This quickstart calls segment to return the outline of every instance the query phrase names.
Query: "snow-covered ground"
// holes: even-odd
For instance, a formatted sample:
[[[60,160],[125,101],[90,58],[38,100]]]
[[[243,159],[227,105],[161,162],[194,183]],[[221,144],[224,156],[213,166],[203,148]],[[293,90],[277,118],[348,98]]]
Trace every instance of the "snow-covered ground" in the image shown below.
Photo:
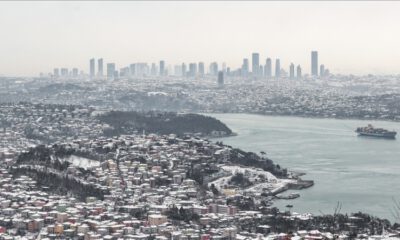
[[[71,155],[63,159],[64,160],[69,162],[72,163],[73,166],[80,167],[85,169],[89,168],[96,167],[100,166],[100,162],[95,160],[93,160],[86,158],[73,155]]]
[[[224,170],[230,172],[234,175],[237,173],[241,173],[245,176],[252,182],[254,182],[256,179],[260,179],[260,176],[264,176],[265,179],[269,181],[267,182],[274,182],[278,180],[274,175],[269,172],[263,170],[259,168],[252,168],[246,167],[236,166],[222,165],[224,166],[219,166]]]
[[[246,191],[252,191],[260,193],[265,189],[267,189],[272,192],[278,191],[282,189],[286,188],[287,184],[297,180],[285,179],[281,179],[277,178],[272,174],[259,168],[242,167],[235,165],[222,165],[219,166],[222,170],[231,174],[230,176],[223,177],[215,180],[209,183],[208,186],[211,186],[212,183],[218,191],[222,191],[225,185],[229,185],[229,182],[233,176],[237,173],[241,173],[254,184],[248,188],[242,190]]]

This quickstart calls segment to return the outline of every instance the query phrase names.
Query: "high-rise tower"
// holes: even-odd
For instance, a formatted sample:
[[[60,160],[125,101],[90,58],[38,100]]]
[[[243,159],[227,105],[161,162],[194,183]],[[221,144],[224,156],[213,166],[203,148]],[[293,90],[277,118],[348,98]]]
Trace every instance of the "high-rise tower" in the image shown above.
[[[320,67],[320,75],[322,78],[325,74],[325,68],[324,64],[321,64]]]
[[[300,65],[298,65],[297,68],[297,79],[301,79],[302,75],[302,70]]]
[[[269,79],[272,77],[272,63],[270,58],[268,58],[266,59],[265,70],[265,76],[268,80]]]
[[[204,76],[205,72],[204,66],[204,62],[199,62],[198,65],[198,70],[199,76]]]
[[[189,76],[191,77],[195,77],[197,74],[197,64],[195,63],[190,63],[189,66]]]
[[[318,76],[318,52],[316,51],[312,51],[311,54],[311,75],[314,76]]]
[[[165,74],[165,61],[161,60],[159,64],[159,74],[160,76],[164,76]]]
[[[259,75],[259,53],[253,53],[252,56],[252,74],[254,77],[258,77]]]
[[[281,69],[280,68],[280,59],[276,59],[275,68],[275,78],[278,78],[276,79],[280,78]]]
[[[244,57],[242,66],[241,70],[242,74],[243,77],[247,77],[248,76],[249,68],[249,62],[247,58],[245,58]]]
[[[100,77],[103,77],[103,58],[99,58],[101,59],[98,59],[98,71],[97,75]]]
[[[290,66],[289,75],[290,79],[294,79],[295,75],[294,77],[295,67],[293,63],[291,63]]]
[[[95,74],[95,59],[93,58],[91,59],[90,60],[90,72],[89,70],[90,74],[90,78],[94,78]]]
[[[113,63],[108,63],[107,66],[107,79],[110,80],[114,79],[115,75],[115,64]]]
[[[186,64],[184,63],[182,63],[182,67],[181,68],[182,72],[182,76],[185,77],[186,77]]]
[[[218,74],[218,85],[219,87],[223,87],[224,83],[224,73],[223,71],[219,71]]]

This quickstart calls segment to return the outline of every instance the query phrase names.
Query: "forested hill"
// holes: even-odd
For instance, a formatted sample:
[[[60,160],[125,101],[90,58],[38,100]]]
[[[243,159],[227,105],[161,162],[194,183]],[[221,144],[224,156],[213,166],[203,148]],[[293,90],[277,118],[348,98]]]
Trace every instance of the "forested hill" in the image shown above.
[[[213,136],[220,135],[226,136],[232,134],[232,130],[227,127],[224,123],[212,117],[196,114],[182,114],[170,112],[134,112],[112,111],[98,116],[97,118],[101,121],[110,125],[112,127],[106,130],[105,134],[109,136],[132,133],[132,131],[146,131],[146,133],[169,134],[175,134],[179,135],[199,133],[203,136]]]

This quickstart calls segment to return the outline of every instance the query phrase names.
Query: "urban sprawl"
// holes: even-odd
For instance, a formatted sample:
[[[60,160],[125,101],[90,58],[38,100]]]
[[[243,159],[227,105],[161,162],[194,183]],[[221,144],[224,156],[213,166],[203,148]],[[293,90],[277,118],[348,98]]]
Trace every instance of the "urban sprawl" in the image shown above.
[[[221,69],[214,61],[206,74],[203,62],[178,65],[172,70],[162,60],[158,64],[136,63],[117,71],[114,63],[107,63],[107,73],[103,75],[103,59],[94,60],[90,58],[88,75],[77,69],[57,68],[50,74],[42,74],[38,77],[0,77],[0,239],[108,239],[167,240],[324,239],[400,239],[400,225],[364,213],[340,214],[340,202],[332,214],[318,215],[293,212],[290,204],[284,209],[273,208],[273,202],[300,196],[296,194],[286,194],[285,190],[310,188],[315,183],[301,173],[292,172],[269,159],[264,152],[252,153],[212,140],[213,137],[224,137],[236,134],[221,121],[197,113],[245,113],[307,117],[400,120],[400,76],[359,76],[332,74],[322,65],[318,65],[318,53],[314,50],[311,54],[311,74],[302,74],[301,66],[290,65],[288,73],[282,69],[278,58],[275,62],[275,72],[273,76],[271,59],[266,59],[265,65],[260,65],[258,52],[252,55],[252,67],[250,72],[248,59],[244,59],[241,68],[233,70],[223,64]]]

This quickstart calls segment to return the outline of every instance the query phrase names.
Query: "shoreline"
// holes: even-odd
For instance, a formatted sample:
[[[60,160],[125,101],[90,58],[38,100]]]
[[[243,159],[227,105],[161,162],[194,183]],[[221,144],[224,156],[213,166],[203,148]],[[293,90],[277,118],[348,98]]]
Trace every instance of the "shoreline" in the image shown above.
[[[242,141],[230,140],[226,139],[227,145],[233,145],[240,148],[257,152],[264,147],[263,143],[259,143],[263,137],[262,135],[258,136],[253,142],[259,145],[253,147],[252,145],[251,132],[256,131],[257,133],[257,128],[264,129],[263,121],[266,122],[271,121],[271,124],[270,124],[264,128],[267,129],[282,121],[288,124],[293,124],[302,120],[302,123],[294,126],[301,128],[303,123],[312,128],[314,123],[323,126],[334,124],[334,129],[345,128],[340,125],[349,125],[353,126],[358,124],[362,124],[366,122],[375,121],[374,125],[383,125],[387,124],[390,128],[400,128],[397,125],[399,121],[384,119],[366,119],[319,117],[279,115],[273,115],[250,113],[215,113],[215,115],[211,115],[211,113],[207,113],[225,123],[231,122],[232,125],[228,127],[234,127],[235,131],[239,131],[240,135],[246,136],[247,143],[245,145]],[[319,190],[324,188],[325,182],[321,180],[319,176],[312,174],[312,178],[316,181],[316,186],[307,190],[314,192],[310,195],[308,194],[312,192],[304,192],[304,196],[299,190],[300,195],[299,199],[294,201],[288,201],[288,203],[293,203],[299,212],[309,212],[316,216],[321,214],[317,213],[319,209],[324,212],[328,212],[325,201],[320,204],[319,199],[329,201],[320,196]],[[385,209],[382,210],[380,206],[374,206],[370,209],[366,208],[363,200],[357,208],[352,207],[350,203],[353,202],[345,198],[341,198],[340,201],[344,202],[346,206],[343,211],[346,213],[354,213],[358,209],[363,212],[369,213],[373,216],[381,218],[387,219],[391,222],[396,222]],[[375,145],[376,141],[359,141],[359,148],[365,148],[365,146]],[[334,156],[341,157],[348,160],[351,157],[356,158],[357,163],[364,163],[364,161],[358,161],[359,155],[349,155],[344,156],[335,153]],[[274,204],[271,206],[275,206],[284,211],[284,203],[288,200],[280,201],[273,199]],[[294,154],[283,154],[280,159],[286,162]],[[312,203],[315,199],[316,205],[313,209],[313,204],[302,203],[310,200],[312,195]],[[358,140],[345,136],[343,137],[351,139],[347,141],[352,143]],[[295,172],[294,175],[303,176],[308,173]],[[390,198],[389,200],[381,201],[390,206],[391,205]],[[390,143],[389,148],[396,148],[397,144]],[[304,171],[312,173],[313,168],[306,168]],[[278,148],[283,151],[285,151],[284,144]],[[307,119],[320,119],[320,121],[312,121]],[[350,145],[341,144],[340,147],[347,147]],[[247,124],[246,127],[240,128],[241,124]],[[348,171],[342,171],[339,173],[348,174]],[[297,191],[289,190],[284,194]],[[336,158],[332,158],[332,162],[336,162]],[[352,167],[351,165],[347,170],[351,171]],[[328,161],[330,157],[322,159]],[[290,172],[290,165],[286,164]],[[267,134],[267,131],[263,131],[263,134]],[[281,163],[282,162],[278,161],[274,164]],[[381,144],[386,146],[386,142]],[[277,156],[272,154],[267,156]],[[323,167],[328,167],[328,165],[323,165]],[[343,194],[348,194],[345,190]],[[360,193],[356,193],[358,198]],[[365,201],[365,203],[369,203],[371,201]],[[381,141],[378,140],[378,146]],[[330,203],[335,201],[329,200]],[[266,117],[274,117],[269,119]],[[279,120],[281,116],[283,120]],[[311,158],[308,162],[312,162]],[[377,174],[381,174],[380,170]],[[250,119],[249,122],[245,120]],[[309,156],[307,153],[305,156]],[[295,136],[302,134],[300,133]]]
[[[387,119],[367,118],[347,117],[327,117],[319,116],[299,115],[279,114],[258,113],[246,112],[198,112],[195,114],[200,114],[204,115],[209,116],[213,114],[243,114],[259,116],[278,117],[295,117],[305,119],[320,119],[341,120],[349,120],[370,121],[379,121],[395,123],[400,123],[400,118],[399,120],[391,119]]]
[[[230,134],[228,134],[220,136],[207,135],[201,136],[203,138],[212,140],[211,139],[225,138],[237,136],[240,134],[233,132]]]

